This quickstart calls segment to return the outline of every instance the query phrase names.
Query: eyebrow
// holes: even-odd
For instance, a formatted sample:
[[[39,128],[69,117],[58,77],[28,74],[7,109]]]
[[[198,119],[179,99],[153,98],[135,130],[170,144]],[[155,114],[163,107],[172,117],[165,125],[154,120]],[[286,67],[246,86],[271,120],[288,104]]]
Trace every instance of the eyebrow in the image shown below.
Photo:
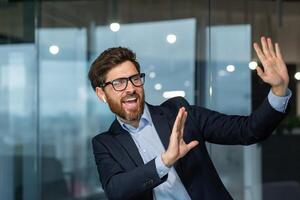
[[[122,79],[129,79],[127,78],[140,74],[138,73],[131,75],[127,77],[121,77],[113,79],[109,81],[106,81],[106,83],[109,82],[111,82],[115,80]]]

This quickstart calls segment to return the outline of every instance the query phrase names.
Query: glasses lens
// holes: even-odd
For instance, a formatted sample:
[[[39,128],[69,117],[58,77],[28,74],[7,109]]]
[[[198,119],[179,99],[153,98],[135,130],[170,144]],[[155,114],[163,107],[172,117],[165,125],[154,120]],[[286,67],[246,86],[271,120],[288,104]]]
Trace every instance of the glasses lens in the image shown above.
[[[128,80],[130,80],[133,85],[137,87],[142,86],[144,83],[145,74],[144,73],[138,74],[132,76],[128,78],[121,78],[114,80],[108,83],[111,83],[113,87],[116,91],[120,91],[125,90],[128,84]]]
[[[112,80],[112,84],[115,90],[119,90],[117,91],[124,90],[126,88],[128,79],[126,78],[119,78],[121,79],[117,79],[113,81]]]
[[[132,76],[130,79],[134,86],[139,86],[143,85],[144,81],[144,76],[141,75],[143,74],[139,74]]]

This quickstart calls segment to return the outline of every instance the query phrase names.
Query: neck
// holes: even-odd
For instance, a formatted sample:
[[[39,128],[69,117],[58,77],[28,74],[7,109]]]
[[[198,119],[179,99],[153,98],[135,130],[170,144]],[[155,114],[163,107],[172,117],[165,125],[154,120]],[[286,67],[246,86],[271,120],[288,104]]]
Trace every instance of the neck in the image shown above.
[[[122,118],[118,118],[125,123],[130,125],[136,128],[138,128],[140,119],[136,120],[126,120]]]

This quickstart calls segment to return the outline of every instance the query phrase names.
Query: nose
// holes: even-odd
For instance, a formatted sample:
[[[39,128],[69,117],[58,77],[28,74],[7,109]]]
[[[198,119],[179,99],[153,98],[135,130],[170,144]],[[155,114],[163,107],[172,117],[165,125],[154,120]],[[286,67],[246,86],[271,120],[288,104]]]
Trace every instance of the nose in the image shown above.
[[[129,79],[128,82],[127,86],[125,90],[126,92],[131,93],[135,91],[135,87]]]

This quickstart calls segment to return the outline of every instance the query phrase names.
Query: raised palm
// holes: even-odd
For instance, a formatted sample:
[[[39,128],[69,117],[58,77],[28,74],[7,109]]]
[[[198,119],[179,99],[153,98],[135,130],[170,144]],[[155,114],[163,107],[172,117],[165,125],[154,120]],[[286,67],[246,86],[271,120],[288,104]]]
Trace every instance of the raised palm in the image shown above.
[[[165,153],[162,154],[162,158],[164,163],[168,166],[172,166],[176,161],[184,156],[193,148],[197,145],[198,145],[198,141],[191,141],[190,143],[186,144],[187,143],[183,140],[184,126],[187,116],[187,112],[186,112],[184,107],[181,107],[179,111],[174,124],[173,127],[168,148]]]
[[[271,85],[272,86],[272,90],[276,95],[280,96],[284,96],[286,93],[289,81],[288,71],[285,63],[283,60],[280,50],[279,46],[276,42],[275,45],[275,50],[273,44],[270,38],[261,37],[262,50],[257,43],[253,45],[258,57],[263,65],[263,70],[262,67],[257,67],[257,73],[261,78],[263,81]]]

